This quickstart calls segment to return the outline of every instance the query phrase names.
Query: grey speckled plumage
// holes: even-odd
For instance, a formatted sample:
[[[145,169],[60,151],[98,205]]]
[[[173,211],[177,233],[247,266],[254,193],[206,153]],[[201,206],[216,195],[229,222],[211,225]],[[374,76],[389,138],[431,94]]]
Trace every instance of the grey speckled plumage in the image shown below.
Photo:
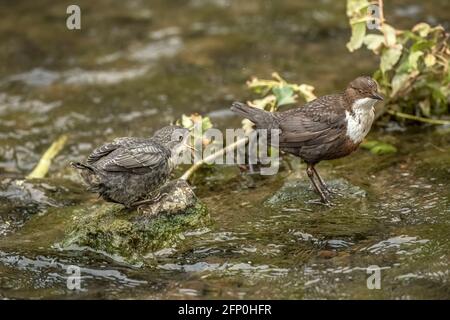
[[[70,163],[73,167],[80,171],[81,176],[88,186],[89,191],[97,193],[106,201],[120,203],[128,207],[134,206],[136,202],[143,200],[151,193],[157,190],[169,179],[170,175],[176,164],[176,157],[184,148],[188,130],[178,126],[168,126],[159,130],[150,138],[123,137],[101,146],[94,150],[88,157],[85,163]]]

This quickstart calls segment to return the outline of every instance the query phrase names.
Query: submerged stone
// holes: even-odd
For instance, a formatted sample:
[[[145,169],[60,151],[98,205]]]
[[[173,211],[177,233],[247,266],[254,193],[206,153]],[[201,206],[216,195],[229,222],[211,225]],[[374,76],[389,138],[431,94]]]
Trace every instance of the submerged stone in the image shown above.
[[[289,180],[274,194],[263,203],[270,207],[285,206],[303,204],[319,199],[319,197],[313,190],[309,180]],[[335,179],[327,181],[327,185],[334,191],[339,192],[338,196],[334,197],[335,200],[344,199],[353,199],[363,198],[366,196],[366,192],[358,186],[354,186],[344,179]]]
[[[49,208],[56,207],[64,207],[79,202],[81,197],[81,188],[71,181],[64,179],[18,179],[8,178],[0,181],[0,235],[5,234],[20,227],[34,214],[44,214]]]
[[[144,255],[149,252],[158,250],[172,245],[183,238],[183,232],[202,227],[209,223],[209,215],[205,206],[195,195],[188,183],[182,180],[177,180],[169,183],[161,189],[162,198],[158,202],[140,206],[137,210],[125,208],[118,204],[106,203],[80,208],[74,214],[73,221],[67,231],[66,237],[60,244],[63,248],[73,246],[87,247],[114,255],[118,255],[127,259],[133,259]]]

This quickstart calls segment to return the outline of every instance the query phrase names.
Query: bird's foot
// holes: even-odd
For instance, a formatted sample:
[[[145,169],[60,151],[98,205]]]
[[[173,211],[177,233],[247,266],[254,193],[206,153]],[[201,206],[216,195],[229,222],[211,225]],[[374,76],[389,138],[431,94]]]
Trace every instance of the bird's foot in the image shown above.
[[[320,198],[321,199],[315,199],[309,200],[304,203],[309,204],[313,204],[322,205],[328,207],[333,207],[334,205],[335,204],[328,199],[326,197],[325,200]]]
[[[329,187],[330,186],[324,185],[323,184],[322,189],[328,194],[326,195],[333,196],[337,196],[341,197],[344,195],[337,190],[337,189]]]
[[[146,199],[134,202],[132,205],[132,207],[137,207],[143,205],[153,204],[159,201],[164,197],[168,195],[167,193],[158,193],[153,197]]]
[[[322,201],[325,202],[329,201],[328,198],[328,197],[339,196],[343,196],[339,192],[334,189],[331,188],[326,185],[320,185],[320,190],[317,189],[311,184],[309,189],[313,191],[321,197]],[[326,199],[326,200],[322,200],[324,199]]]

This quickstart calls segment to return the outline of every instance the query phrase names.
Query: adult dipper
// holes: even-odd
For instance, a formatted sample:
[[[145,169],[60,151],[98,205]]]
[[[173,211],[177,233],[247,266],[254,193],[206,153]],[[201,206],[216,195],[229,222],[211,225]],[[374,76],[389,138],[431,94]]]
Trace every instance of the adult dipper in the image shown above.
[[[86,163],[72,162],[71,165],[79,171],[81,176],[88,186],[88,190],[99,194],[105,201],[120,203],[128,207],[134,207],[149,202],[158,201],[158,196],[148,200],[149,195],[157,191],[169,178],[172,171],[175,167],[182,151],[187,147],[186,141],[189,130],[178,126],[168,126],[159,130],[150,138],[125,137],[116,139],[112,142],[103,145],[94,150],[87,158]]]
[[[323,96],[316,99],[300,107],[285,111],[272,113],[237,102],[233,103],[231,110],[252,121],[258,129],[279,129],[279,148],[283,151],[302,158],[307,164],[306,172],[314,187],[324,203],[329,203],[328,196],[331,192],[315,168],[316,164],[323,160],[329,160],[344,157],[355,151],[369,131],[374,119],[374,106],[376,102],[383,99],[379,93],[377,84],[370,76],[361,76],[350,82],[343,93]]]

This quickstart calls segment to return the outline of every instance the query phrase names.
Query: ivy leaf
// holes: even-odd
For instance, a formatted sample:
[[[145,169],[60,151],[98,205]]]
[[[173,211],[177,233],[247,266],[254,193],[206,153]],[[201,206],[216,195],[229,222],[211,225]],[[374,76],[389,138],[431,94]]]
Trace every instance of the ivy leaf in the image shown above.
[[[365,34],[366,34],[366,24],[364,21],[362,22],[355,23],[351,25],[352,35],[350,40],[346,45],[349,51],[352,52],[358,49],[362,46]]]
[[[309,102],[316,99],[317,98],[313,92],[315,88],[312,86],[304,84],[300,84],[302,85],[298,86],[298,91],[303,98],[308,102]]]
[[[189,129],[193,127],[194,123],[190,117],[185,115],[184,113],[182,116],[181,123],[181,124],[184,128],[188,128]]]
[[[419,107],[421,111],[424,116],[429,117],[431,114],[431,108],[429,99],[427,99],[420,102],[419,103]]]
[[[375,53],[379,53],[379,50],[382,45],[384,42],[384,36],[380,35],[372,34],[368,34],[370,35],[365,36],[363,43],[365,44],[368,49],[373,51]]]
[[[436,59],[434,55],[430,53],[431,54],[427,54],[425,58],[424,59],[424,60],[426,67],[431,67],[436,63]]]
[[[390,144],[375,140],[370,140],[363,142],[361,145],[361,147],[368,150],[373,154],[378,155],[382,155],[396,153],[398,149],[394,146]]]
[[[347,9],[346,9],[348,18],[349,17],[351,17],[357,14],[361,13],[362,10],[370,5],[369,1],[365,0],[348,0],[347,3]]]
[[[434,45],[433,41],[431,41],[420,39],[412,45],[410,49],[412,52],[417,51],[426,51],[427,49],[431,49]]]
[[[396,30],[391,26],[387,24],[383,24],[381,30],[383,33],[384,34],[386,43],[384,44],[388,47],[391,47],[395,45],[397,41],[396,34]]]
[[[294,93],[294,90],[289,86],[279,86],[281,87],[277,87],[273,88],[273,92],[276,97],[278,106],[295,103],[296,101]]]
[[[409,70],[417,70],[418,68],[418,61],[420,57],[425,53],[421,51],[414,51],[416,52],[412,52],[408,57]]]
[[[402,47],[403,46],[399,45],[398,46],[390,48],[386,48],[383,52],[381,56],[380,68],[383,73],[392,69],[392,68],[398,61],[399,60],[402,53]]]
[[[213,127],[212,123],[209,117],[203,117],[202,120],[202,130],[203,132]]]
[[[404,88],[405,85],[410,77],[409,73],[398,73],[393,77],[392,82],[392,91],[391,96],[394,96],[399,91]]]
[[[424,38],[425,37],[427,36],[432,29],[431,28],[427,23],[419,23],[413,27],[412,31],[415,32],[419,33],[420,36]]]
[[[250,102],[249,103],[250,106],[260,109],[265,110],[269,110],[269,111],[275,106],[276,102],[276,98],[275,96],[271,94],[261,99],[256,99]]]

